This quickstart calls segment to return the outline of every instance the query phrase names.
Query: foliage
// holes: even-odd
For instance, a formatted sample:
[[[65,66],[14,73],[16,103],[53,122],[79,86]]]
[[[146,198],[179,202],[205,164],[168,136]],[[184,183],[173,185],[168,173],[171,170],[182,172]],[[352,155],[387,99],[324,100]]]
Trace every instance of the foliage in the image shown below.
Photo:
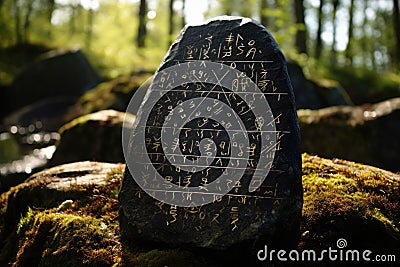
[[[109,109],[113,109],[124,113],[133,95],[140,86],[145,83],[150,76],[150,74],[143,73],[145,74],[139,74],[132,76],[121,76],[115,79],[101,83],[91,90],[87,92],[80,97],[75,105],[71,108],[66,116],[69,120],[77,117],[102,110]]]
[[[373,101],[375,103],[391,98],[400,96],[400,74],[387,71],[379,73],[374,70],[363,68],[357,68],[346,66],[343,67],[337,67],[328,73],[327,72],[327,77],[339,81],[339,83],[345,87],[350,95],[351,99],[353,99],[355,103],[359,105]]]
[[[29,207],[27,212],[26,212],[25,216],[22,216],[18,224],[17,229],[17,234],[19,234],[26,230],[28,226],[31,222],[34,214],[32,209]]]
[[[95,0],[90,1],[76,0],[57,1],[53,0],[2,0],[0,6],[0,84],[9,84],[22,67],[33,60],[40,50],[28,52],[20,47],[41,47],[46,51],[53,47],[73,48],[80,46],[103,77],[112,78],[145,70],[155,71],[168,48],[170,39],[174,39],[182,25],[183,0],[174,0],[173,37],[169,36],[168,27],[169,16],[168,9],[169,0],[147,0],[148,12],[146,26],[147,30],[145,48],[138,48],[135,41],[137,34],[139,1]],[[331,1],[324,1],[322,16],[323,22],[321,35],[323,43],[321,57],[315,60],[313,51],[317,37],[317,14],[319,1],[305,0],[301,2],[305,10],[305,25],[296,23],[294,1],[286,0],[213,0],[207,2],[208,10],[204,15],[205,19],[224,14],[248,16],[259,20],[265,15],[268,19],[267,28],[272,32],[285,54],[303,60],[298,60],[307,70],[312,78],[335,78],[349,90],[356,103],[364,102],[363,94],[368,96],[368,100],[373,99],[375,93],[381,95],[378,100],[398,94],[398,78],[394,78],[399,67],[396,57],[400,49],[395,38],[397,34],[392,26],[395,22],[392,1],[369,0],[365,1],[354,1],[354,22],[350,26],[353,30],[351,52],[348,48],[348,18],[352,16],[350,12],[350,0],[339,1],[336,15],[332,14],[334,9]],[[299,30],[306,30],[308,52],[301,55],[296,54],[295,37]],[[198,10],[186,10],[187,19]],[[336,39],[331,35],[336,32]]]

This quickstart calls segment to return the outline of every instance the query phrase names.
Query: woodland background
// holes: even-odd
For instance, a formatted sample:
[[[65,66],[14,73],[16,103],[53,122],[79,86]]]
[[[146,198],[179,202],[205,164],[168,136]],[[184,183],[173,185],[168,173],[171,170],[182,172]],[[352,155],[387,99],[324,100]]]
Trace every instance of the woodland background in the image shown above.
[[[190,0],[0,0],[0,84],[10,84],[13,79],[32,58],[41,52],[56,48],[72,49],[78,47],[83,50],[102,77],[107,79],[139,71],[154,71],[160,63],[170,44],[187,22],[193,23],[220,15],[238,15],[250,17],[259,21],[271,31],[287,57],[297,60],[308,77],[315,78],[322,77],[338,80],[350,94],[354,103],[377,102],[385,98],[400,95],[400,24],[398,0],[212,0],[204,1]],[[369,99],[366,95],[379,95],[379,99]],[[371,90],[380,94],[370,94]]]

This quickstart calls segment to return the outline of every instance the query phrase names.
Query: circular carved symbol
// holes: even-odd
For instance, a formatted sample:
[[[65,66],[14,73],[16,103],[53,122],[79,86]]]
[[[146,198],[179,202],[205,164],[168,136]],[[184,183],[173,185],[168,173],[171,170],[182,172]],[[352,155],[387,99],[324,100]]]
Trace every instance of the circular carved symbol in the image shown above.
[[[125,120],[122,138],[125,159],[130,172],[136,182],[147,194],[164,203],[184,207],[192,207],[201,206],[217,200],[231,191],[243,177],[250,175],[252,179],[247,182],[249,194],[260,187],[270,170],[274,157],[276,141],[275,119],[264,94],[246,74],[226,65],[207,61],[181,63],[157,72],[149,84],[138,89],[127,108],[127,112],[136,113],[137,106],[140,105],[133,127]],[[143,93],[148,91],[142,100]]]

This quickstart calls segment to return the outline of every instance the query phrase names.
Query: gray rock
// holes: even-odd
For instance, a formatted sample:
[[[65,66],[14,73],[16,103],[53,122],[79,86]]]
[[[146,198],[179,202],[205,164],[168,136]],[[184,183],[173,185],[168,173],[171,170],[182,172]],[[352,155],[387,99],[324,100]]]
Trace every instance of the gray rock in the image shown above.
[[[67,97],[78,97],[84,92],[90,89],[100,82],[100,78],[90,64],[85,55],[79,50],[74,51],[54,51],[47,53],[17,76],[9,88],[7,88],[6,98],[14,100],[10,102],[8,110],[13,111],[17,109],[36,102],[46,98],[58,97],[62,96]]]
[[[60,140],[57,145],[56,150],[49,164],[51,166],[78,161],[91,160],[110,162],[124,162],[121,140],[122,128],[125,115],[130,119],[132,124],[134,120],[135,116],[112,110],[105,110],[79,117],[63,126],[60,130]]]
[[[170,246],[193,246],[215,249],[238,248],[255,252],[252,247],[266,244],[276,247],[293,247],[298,242],[302,203],[300,136],[292,89],[287,72],[285,59],[270,33],[260,24],[249,19],[238,17],[219,17],[202,25],[186,27],[171,47],[160,67],[139,111],[127,150],[127,166],[119,195],[122,239],[159,243]],[[178,141],[181,155],[173,158],[166,152],[171,146],[171,137],[160,142],[156,140],[179,131]],[[197,162],[207,159],[204,142],[210,142],[215,157],[205,168]],[[231,132],[248,139],[253,148],[247,147],[241,138],[236,144]],[[167,127],[170,121],[182,123],[178,116],[180,108],[182,117],[189,116],[180,126]],[[242,157],[234,150],[242,145],[248,158]],[[219,194],[212,186],[216,182],[220,190],[229,189],[228,194]],[[218,111],[220,106],[226,108],[217,117],[206,110]],[[147,180],[147,173],[151,177],[163,177],[169,181]],[[234,124],[242,121],[245,128],[230,127],[227,122]],[[210,204],[197,205],[210,197],[214,197]],[[235,114],[234,119],[221,121],[223,115],[229,116]],[[173,186],[178,190],[175,195],[167,186]],[[180,163],[178,157],[186,159],[190,164]],[[206,194],[200,191],[202,187],[210,191]],[[276,131],[263,131],[274,126]],[[259,89],[252,87],[251,83],[256,83]],[[236,167],[241,165],[244,158],[244,165],[242,169]],[[237,72],[226,66],[236,67]],[[164,90],[162,97],[157,90]],[[145,123],[147,131],[141,130]],[[272,142],[266,147],[266,140]],[[152,163],[143,165],[146,160]],[[193,194],[186,194],[193,189]],[[154,198],[145,192],[150,192]],[[218,160],[223,161],[219,166]]]
[[[393,171],[400,171],[400,165],[400,98],[395,98],[372,105],[357,106],[351,107],[331,107],[318,110],[299,110],[298,113],[300,122],[302,138],[302,151],[330,158],[341,158],[369,164]]]
[[[293,60],[288,60],[287,67],[289,76],[292,83],[294,93],[296,101],[296,105],[297,109],[318,109],[330,106],[345,106],[352,105],[352,101],[343,87],[336,82],[328,80],[311,80],[306,78],[301,67],[300,67],[298,63]]]

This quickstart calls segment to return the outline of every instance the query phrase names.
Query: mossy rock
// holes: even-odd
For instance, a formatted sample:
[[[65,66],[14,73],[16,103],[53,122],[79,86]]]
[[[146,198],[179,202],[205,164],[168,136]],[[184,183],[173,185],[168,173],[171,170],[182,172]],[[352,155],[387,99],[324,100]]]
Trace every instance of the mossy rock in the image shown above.
[[[338,158],[357,161],[393,171],[400,171],[400,143],[399,139],[400,133],[400,98],[395,98],[372,105],[348,107],[341,107],[337,106],[316,110],[299,110],[298,115],[302,138],[302,151],[322,156],[328,158]]]
[[[239,262],[227,262],[233,257],[231,249],[216,253],[188,247],[171,248],[140,243],[134,240],[130,244],[120,240],[118,220],[118,191],[124,168],[124,164],[116,164],[89,162],[80,162],[55,167],[34,175],[26,182],[13,188],[0,196],[0,265],[27,266],[230,266],[239,265]],[[368,249],[376,253],[393,254],[399,257],[400,237],[400,175],[369,166],[338,159],[329,160],[303,153],[303,173],[304,203],[301,230],[303,234],[298,249],[313,249],[320,251],[329,247],[336,248],[336,241],[340,238],[346,239],[349,249]]]
[[[3,266],[8,263],[12,263],[16,266],[35,266],[29,263],[37,263],[41,266],[45,266],[49,263],[59,263],[52,265],[69,266],[110,266],[111,261],[115,263],[120,259],[118,235],[118,207],[117,194],[120,183],[124,164],[118,164],[88,162],[81,162],[59,166],[33,175],[28,181],[10,189],[7,193],[3,193],[0,198],[0,265]],[[66,207],[67,202],[72,203]]]
[[[111,266],[119,261],[119,242],[113,229],[108,229],[107,225],[100,220],[89,216],[78,216],[70,214],[65,214],[55,213],[50,210],[42,212],[29,212],[25,217],[21,218],[21,223],[17,231],[19,242],[18,247],[19,247],[14,264],[17,266],[86,266]]]
[[[400,245],[400,175],[369,166],[338,159],[330,160],[303,154],[303,176],[304,198],[302,229],[303,234],[300,248],[326,249],[330,246],[336,248],[336,241],[340,238],[347,239],[349,247],[356,249],[369,249],[374,252],[397,253]]]
[[[122,131],[125,118],[131,126],[135,119],[134,115],[128,113],[124,113],[112,110],[103,110],[98,112],[85,115],[77,118],[61,127],[59,131],[60,136],[60,140],[57,144],[56,150],[49,164],[51,166],[68,163],[88,160],[106,162],[111,162],[116,163],[125,161],[123,153],[122,142]]]
[[[77,102],[68,112],[66,117],[72,119],[84,115],[106,109],[111,109],[123,112],[125,111],[133,95],[136,91],[146,80],[150,78],[151,74],[139,74],[132,76],[124,76],[108,81],[101,83],[94,88],[82,95]]]

